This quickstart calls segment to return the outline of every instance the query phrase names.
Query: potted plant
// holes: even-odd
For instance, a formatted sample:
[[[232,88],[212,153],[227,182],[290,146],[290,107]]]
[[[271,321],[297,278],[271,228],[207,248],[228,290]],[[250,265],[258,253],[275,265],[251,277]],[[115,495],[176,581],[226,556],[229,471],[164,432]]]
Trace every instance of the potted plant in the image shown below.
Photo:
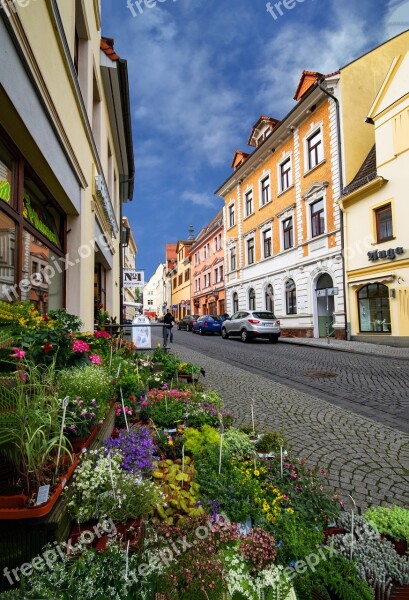
[[[364,516],[366,521],[375,526],[376,529],[390,540],[398,553],[403,556],[407,552],[409,541],[409,510],[396,505],[391,507],[384,507],[380,506],[371,508],[367,510]]]
[[[255,447],[259,455],[263,457],[270,457],[274,456],[277,451],[280,452],[280,446],[282,447],[284,445],[284,441],[281,436],[278,432],[264,432],[261,436],[255,443]]]

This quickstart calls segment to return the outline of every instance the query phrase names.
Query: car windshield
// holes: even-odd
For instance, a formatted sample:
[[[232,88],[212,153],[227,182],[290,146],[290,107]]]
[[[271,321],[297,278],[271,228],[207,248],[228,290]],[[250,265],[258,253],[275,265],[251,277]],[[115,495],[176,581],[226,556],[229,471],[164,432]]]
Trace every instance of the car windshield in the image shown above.
[[[211,315],[210,317],[209,315],[209,319],[216,321],[220,321],[222,320],[220,316],[215,315]]]
[[[270,312],[254,312],[253,315],[255,317],[264,320],[275,320],[276,318],[274,314]]]

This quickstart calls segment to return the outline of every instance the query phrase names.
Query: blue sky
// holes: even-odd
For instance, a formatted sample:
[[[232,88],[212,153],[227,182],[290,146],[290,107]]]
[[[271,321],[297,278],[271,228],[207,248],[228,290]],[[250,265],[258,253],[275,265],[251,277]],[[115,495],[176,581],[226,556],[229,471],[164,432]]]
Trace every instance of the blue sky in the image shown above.
[[[192,224],[196,233],[205,226],[222,206],[222,200],[213,193],[231,173],[231,160],[236,149],[251,151],[246,142],[252,126],[262,113],[281,119],[294,105],[293,96],[303,68],[328,74],[386,40],[409,27],[409,0],[296,0],[291,10],[282,8],[282,16],[275,9],[276,19],[267,11],[265,0],[156,0],[140,0],[140,11],[135,0],[129,0],[133,13],[127,6],[127,0],[102,0],[102,35],[115,38],[115,49],[121,57],[128,59],[136,175],[134,201],[124,206],[124,214],[129,218],[138,248],[137,268],[145,271],[146,282],[165,257],[165,244],[188,238],[188,226]]]

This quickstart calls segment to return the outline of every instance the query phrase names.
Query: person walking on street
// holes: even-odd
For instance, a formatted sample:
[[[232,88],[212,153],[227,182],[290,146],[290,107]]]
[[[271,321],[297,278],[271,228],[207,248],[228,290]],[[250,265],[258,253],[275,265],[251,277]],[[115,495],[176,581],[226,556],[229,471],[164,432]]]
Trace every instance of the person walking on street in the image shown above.
[[[166,325],[166,343],[168,339],[169,336],[170,338],[170,343],[174,342],[173,341],[173,325],[175,322],[174,318],[170,311],[169,309],[164,317],[163,321]]]

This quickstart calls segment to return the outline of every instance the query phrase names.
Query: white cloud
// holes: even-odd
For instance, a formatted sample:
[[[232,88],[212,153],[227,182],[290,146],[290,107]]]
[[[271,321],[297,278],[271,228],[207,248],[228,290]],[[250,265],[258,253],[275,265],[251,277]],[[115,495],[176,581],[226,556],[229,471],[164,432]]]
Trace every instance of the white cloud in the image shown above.
[[[217,204],[222,204],[217,202],[217,198],[209,194],[205,193],[201,193],[193,191],[186,191],[181,194],[181,199],[190,203],[204,207],[216,207]]]

